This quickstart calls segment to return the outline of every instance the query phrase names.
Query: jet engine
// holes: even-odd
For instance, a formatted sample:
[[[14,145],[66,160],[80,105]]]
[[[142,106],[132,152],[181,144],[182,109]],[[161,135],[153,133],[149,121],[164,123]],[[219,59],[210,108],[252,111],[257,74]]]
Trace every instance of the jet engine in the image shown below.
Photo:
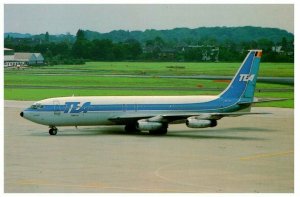
[[[187,119],[186,122],[187,127],[194,128],[198,128],[215,127],[217,125],[217,121],[215,120],[209,120],[197,119],[197,117],[191,117]]]
[[[146,131],[153,130],[158,130],[162,128],[163,126],[163,124],[159,122],[152,122],[145,120],[139,120],[137,123],[137,129],[142,130],[148,130]]]

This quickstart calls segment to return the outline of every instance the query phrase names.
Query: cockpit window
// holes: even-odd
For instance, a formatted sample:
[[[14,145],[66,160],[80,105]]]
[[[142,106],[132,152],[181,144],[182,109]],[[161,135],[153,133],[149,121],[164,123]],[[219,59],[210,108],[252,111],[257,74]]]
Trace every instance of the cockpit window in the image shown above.
[[[37,106],[35,105],[33,105],[29,108],[33,109],[37,109]]]
[[[29,108],[34,109],[42,109],[44,106],[39,103],[33,105]]]

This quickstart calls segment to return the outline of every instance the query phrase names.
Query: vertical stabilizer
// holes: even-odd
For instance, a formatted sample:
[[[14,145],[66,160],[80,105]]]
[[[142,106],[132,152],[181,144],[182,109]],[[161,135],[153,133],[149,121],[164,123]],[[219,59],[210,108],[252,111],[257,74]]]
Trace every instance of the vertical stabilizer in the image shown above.
[[[240,67],[235,76],[232,80],[230,84],[228,86],[219,96],[224,99],[240,99],[240,101],[248,102],[252,102],[253,101],[256,84],[258,73],[260,61],[262,54],[262,50],[250,50]]]

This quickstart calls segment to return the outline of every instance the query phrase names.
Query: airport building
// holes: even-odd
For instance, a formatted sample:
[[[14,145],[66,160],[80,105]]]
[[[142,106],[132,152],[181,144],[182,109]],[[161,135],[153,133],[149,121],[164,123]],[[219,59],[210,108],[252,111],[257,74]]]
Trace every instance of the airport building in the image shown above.
[[[4,66],[6,67],[22,65],[22,66],[33,65],[37,65],[44,64],[44,58],[41,53],[36,53],[20,52],[14,52],[14,50],[12,49],[4,48]]]

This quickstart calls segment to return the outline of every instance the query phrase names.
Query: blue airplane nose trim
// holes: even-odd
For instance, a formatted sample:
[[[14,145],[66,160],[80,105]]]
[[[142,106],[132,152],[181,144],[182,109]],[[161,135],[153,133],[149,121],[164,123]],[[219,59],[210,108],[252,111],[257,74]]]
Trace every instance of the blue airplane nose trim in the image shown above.
[[[20,115],[22,118],[24,116],[24,112],[21,112]]]

